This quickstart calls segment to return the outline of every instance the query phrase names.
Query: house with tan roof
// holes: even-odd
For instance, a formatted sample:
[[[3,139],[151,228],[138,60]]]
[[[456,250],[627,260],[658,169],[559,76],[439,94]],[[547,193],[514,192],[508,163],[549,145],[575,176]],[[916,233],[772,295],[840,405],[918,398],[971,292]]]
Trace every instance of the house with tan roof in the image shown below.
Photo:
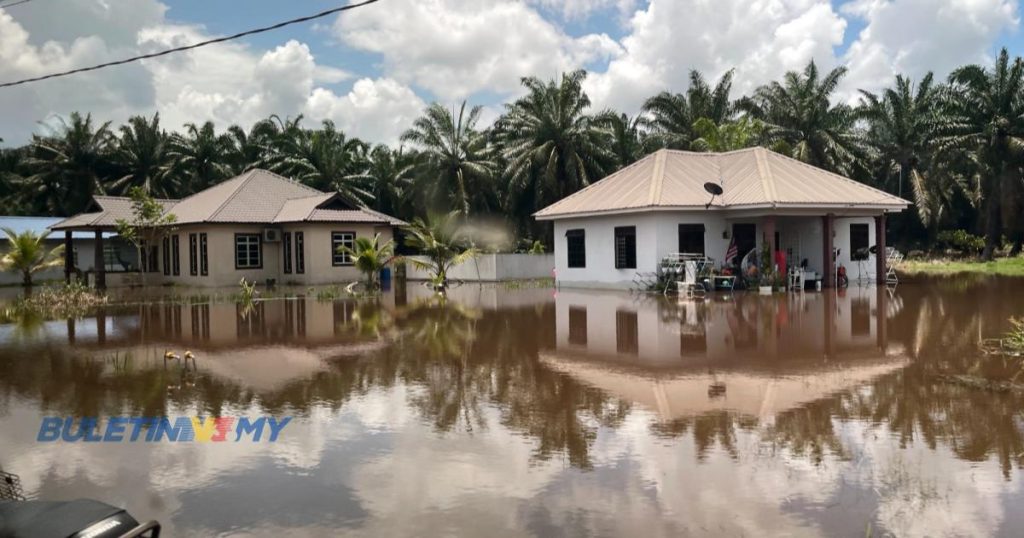
[[[752,260],[765,244],[779,256],[784,256],[787,267],[803,266],[826,286],[834,285],[837,266],[842,266],[851,281],[884,281],[885,261],[886,243],[886,214],[904,210],[910,202],[856,181],[837,175],[763,148],[753,148],[723,153],[699,153],[662,149],[537,212],[535,219],[554,222],[556,277],[559,285],[582,287],[628,288],[639,274],[658,272],[661,260],[681,253],[705,255],[718,267],[739,266],[743,260]]]
[[[398,219],[345,201],[336,193],[325,193],[265,170],[254,169],[180,200],[158,200],[167,213],[175,215],[175,222],[162,237],[159,244],[146,245],[141,260],[134,259],[124,263],[121,271],[106,271],[110,264],[98,263],[94,278],[97,286],[115,285],[135,282],[139,271],[147,272],[147,283],[195,286],[232,286],[244,278],[251,282],[311,285],[352,281],[361,277],[348,255],[337,252],[339,245],[353,246],[356,237],[380,235],[382,242],[394,238],[394,228],[406,224]],[[94,234],[97,259],[111,249],[104,241],[116,228],[118,219],[132,220],[132,201],[122,197],[95,196],[90,211],[64,220],[50,227],[54,232],[64,232],[66,242],[76,233],[89,232]],[[65,278],[69,280],[76,269],[74,259],[65,258]]]

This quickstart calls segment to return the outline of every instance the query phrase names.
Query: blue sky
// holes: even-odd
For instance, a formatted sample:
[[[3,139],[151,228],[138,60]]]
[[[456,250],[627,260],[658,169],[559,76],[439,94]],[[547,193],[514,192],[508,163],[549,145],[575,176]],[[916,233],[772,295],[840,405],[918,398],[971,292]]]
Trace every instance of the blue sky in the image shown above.
[[[942,76],[958,64],[989,61],[1001,45],[1018,54],[1024,52],[1024,42],[1019,29],[1019,0],[608,0],[383,0],[369,7],[176,57],[21,88],[0,94],[0,137],[14,144],[54,119],[79,109],[118,123],[131,115],[159,113],[169,128],[196,121],[246,125],[266,115],[303,116],[314,123],[328,118],[357,136],[390,143],[430,100],[453,104],[463,99],[485,106],[484,121],[489,121],[520,92],[519,77],[529,75],[546,78],[583,66],[590,71],[586,87],[596,107],[636,113],[646,97],[663,90],[684,91],[689,70],[696,67],[712,79],[731,67],[737,68],[735,92],[746,92],[813,59],[825,66],[846,65],[850,71],[837,99],[856,99],[856,89],[879,90],[898,72],[917,77],[932,69]],[[299,3],[259,0],[239,2],[174,0],[36,0],[0,13],[0,79],[13,80],[232,33],[335,7],[338,0],[309,0]]]

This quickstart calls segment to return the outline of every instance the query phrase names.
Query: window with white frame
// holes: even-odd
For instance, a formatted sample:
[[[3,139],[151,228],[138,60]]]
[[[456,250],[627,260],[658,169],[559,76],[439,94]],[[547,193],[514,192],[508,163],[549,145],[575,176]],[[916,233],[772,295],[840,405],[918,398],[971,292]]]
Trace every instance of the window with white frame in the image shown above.
[[[355,236],[355,232],[332,232],[332,239],[331,243],[332,253],[332,266],[341,266],[352,265],[352,260],[350,254],[342,251],[340,247],[346,247],[350,249],[354,249]]]

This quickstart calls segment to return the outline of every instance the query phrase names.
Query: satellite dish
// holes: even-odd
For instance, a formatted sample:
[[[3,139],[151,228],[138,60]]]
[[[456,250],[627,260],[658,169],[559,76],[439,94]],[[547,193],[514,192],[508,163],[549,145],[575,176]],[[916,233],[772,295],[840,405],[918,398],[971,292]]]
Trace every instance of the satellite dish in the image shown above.
[[[704,182],[704,188],[707,192],[713,196],[717,196],[723,194],[723,189],[719,184],[712,182]]]
[[[710,182],[706,182],[703,186],[708,193],[712,195],[711,199],[705,206],[706,209],[708,209],[712,203],[715,197],[723,194],[723,188],[718,183]]]

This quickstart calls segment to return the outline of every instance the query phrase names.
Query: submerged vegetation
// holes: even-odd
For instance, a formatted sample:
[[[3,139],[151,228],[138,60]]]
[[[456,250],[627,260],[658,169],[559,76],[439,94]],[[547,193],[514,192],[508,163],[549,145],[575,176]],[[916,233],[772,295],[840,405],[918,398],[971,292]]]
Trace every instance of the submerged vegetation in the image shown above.
[[[905,260],[896,268],[900,273],[911,275],[941,275],[945,276],[971,274],[1010,276],[1024,276],[1024,257],[1014,257],[1012,258],[1000,258],[989,261],[966,259],[945,259],[941,258],[922,260]]]
[[[108,299],[106,295],[99,293],[83,284],[76,282],[55,286],[46,286],[27,294],[16,300],[0,314],[0,319],[13,320],[28,317],[43,319],[64,319],[81,317],[98,307],[108,304]]]

